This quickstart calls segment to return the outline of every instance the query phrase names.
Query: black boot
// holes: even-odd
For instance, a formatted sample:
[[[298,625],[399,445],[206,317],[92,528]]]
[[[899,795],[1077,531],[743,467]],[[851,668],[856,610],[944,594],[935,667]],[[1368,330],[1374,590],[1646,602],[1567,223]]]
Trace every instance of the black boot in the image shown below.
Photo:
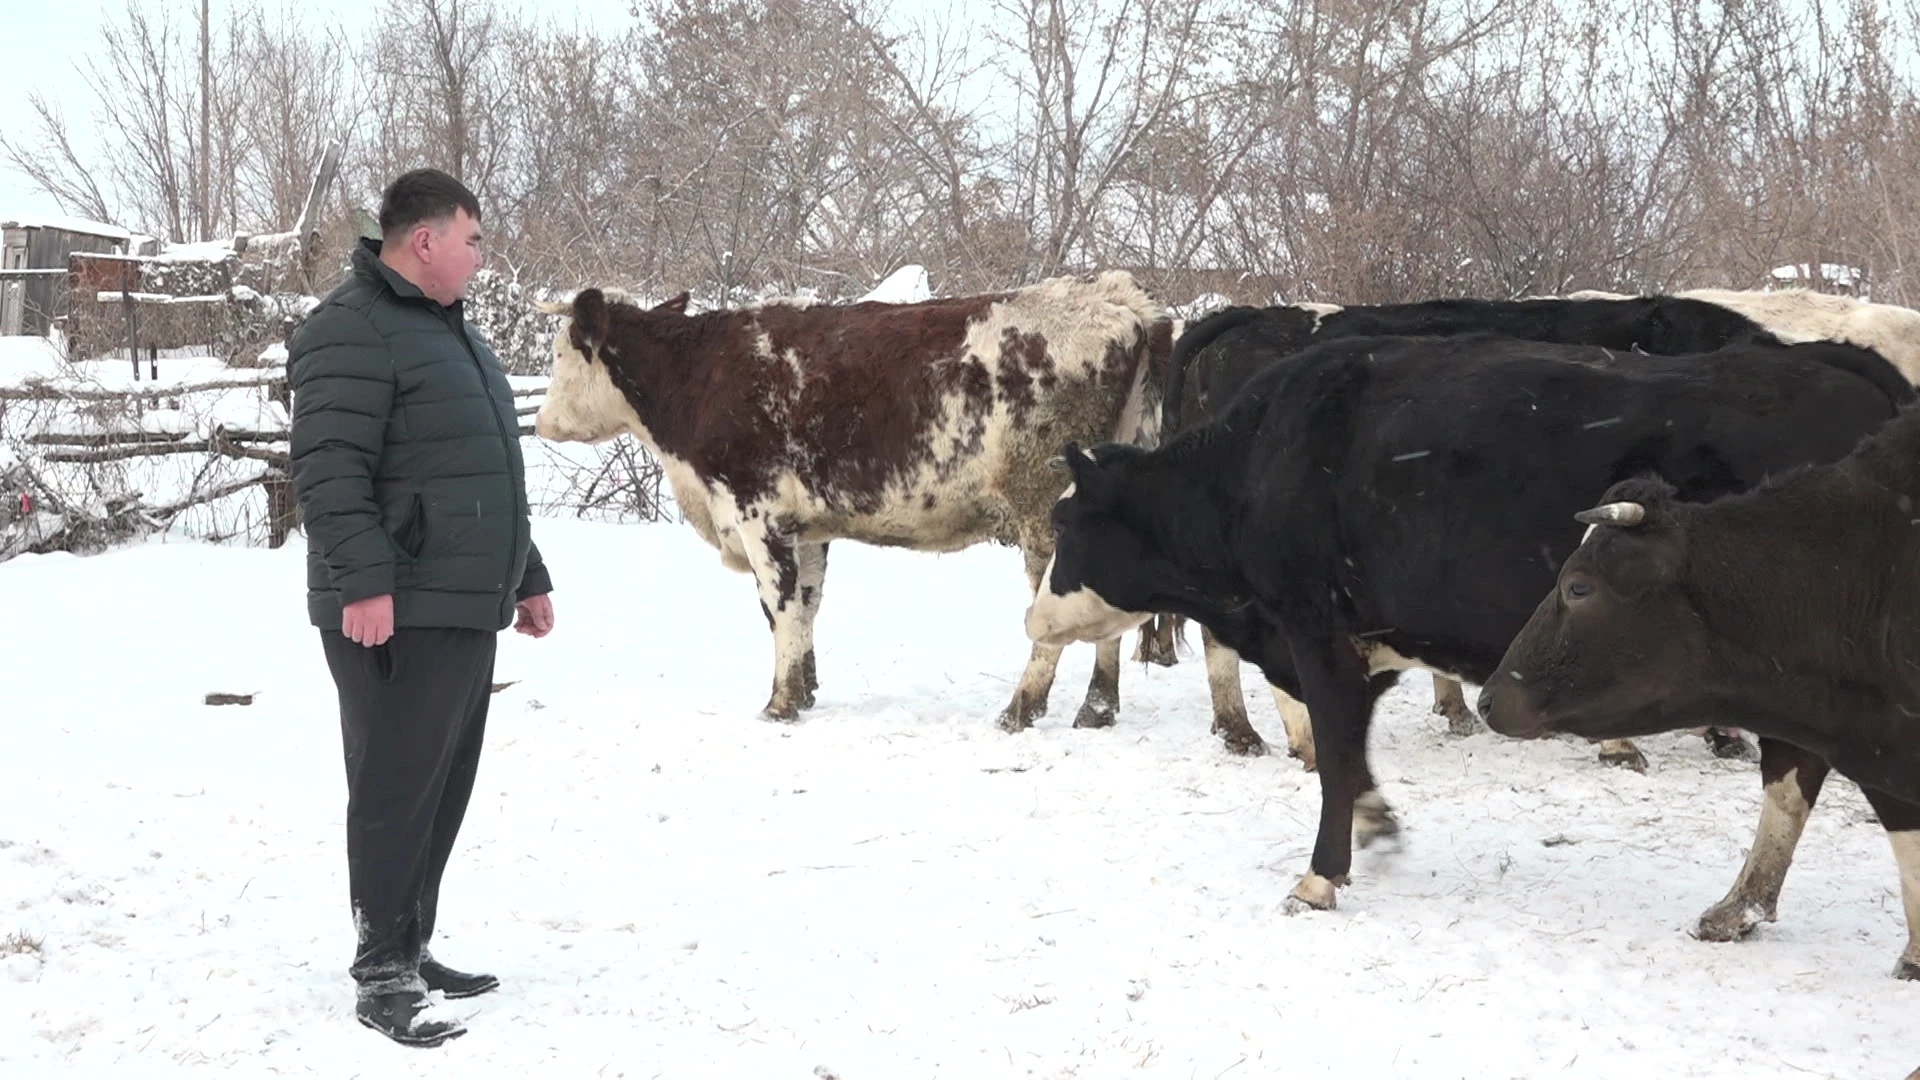
[[[466,1033],[466,1027],[458,1019],[445,1015],[421,1015],[433,1007],[426,992],[418,990],[403,990],[391,993],[362,995],[357,1003],[356,1014],[360,1023],[404,1045],[419,1047],[433,1047]]]
[[[496,989],[500,982],[494,975],[466,973],[449,968],[428,955],[423,955],[419,967],[419,973],[429,990],[441,991],[449,999],[458,999],[472,997]]]

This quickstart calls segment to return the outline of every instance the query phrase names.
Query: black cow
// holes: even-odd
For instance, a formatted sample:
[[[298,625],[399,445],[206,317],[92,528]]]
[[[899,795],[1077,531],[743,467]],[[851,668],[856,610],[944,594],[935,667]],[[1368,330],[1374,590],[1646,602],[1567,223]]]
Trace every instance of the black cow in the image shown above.
[[[1251,380],[1221,417],[1183,433],[1158,451],[1105,443],[1089,455],[1070,445],[1065,456],[1075,483],[1054,507],[1055,554],[1027,616],[1027,633],[1040,643],[1101,640],[1163,611],[1187,616],[1260,669],[1269,682],[1306,703],[1318,752],[1324,806],[1310,871],[1293,893],[1298,902],[1325,909],[1349,870],[1357,807],[1361,844],[1396,827],[1366,763],[1365,746],[1374,700],[1412,663],[1482,684],[1582,536],[1571,516],[1621,478],[1657,471],[1694,499],[1740,490],[1797,463],[1836,460],[1915,395],[1896,370],[1874,353],[1841,344],[1744,345],[1672,358],[1469,334],[1452,338],[1357,338],[1323,343],[1274,361]]]
[[[1179,337],[1162,400],[1162,431],[1169,434],[1204,423],[1223,410],[1246,381],[1271,359],[1326,340],[1366,336],[1440,336],[1492,332],[1513,338],[1670,355],[1705,352],[1732,344],[1782,340],[1743,313],[1706,300],[1661,296],[1574,299],[1542,298],[1502,301],[1462,298],[1371,306],[1295,305],[1226,308],[1196,322]],[[1202,629],[1214,713],[1213,729],[1232,752],[1264,754],[1265,743],[1249,722],[1239,678],[1239,660]],[[1303,707],[1275,687],[1274,698],[1286,729],[1290,754],[1312,768],[1317,758]],[[1454,734],[1469,734],[1479,728],[1455,680],[1434,675],[1434,712],[1446,717]],[[1601,760],[1644,769],[1644,758],[1632,744],[1618,739],[1601,745]],[[1749,751],[1745,742],[1729,732],[1711,728],[1707,735],[1717,754],[1736,757]],[[1777,304],[1767,315],[1787,331],[1807,336],[1793,319],[1801,306]],[[1174,617],[1166,617],[1144,638],[1172,640]]]
[[[1494,731],[1524,738],[1557,731],[1593,736],[1643,735],[1733,717],[1760,736],[1765,793],[1757,835],[1745,865],[1726,898],[1702,915],[1700,937],[1729,941],[1776,917],[1778,896],[1800,835],[1830,767],[1858,783],[1889,834],[1899,867],[1910,940],[1893,974],[1920,980],[1920,410],[1909,408],[1837,463],[1792,471],[1751,491],[1704,504],[1682,503],[1660,479],[1629,479],[1606,491],[1602,505],[1577,516],[1597,527],[1560,569],[1559,580],[1512,642],[1481,696],[1481,707]]]

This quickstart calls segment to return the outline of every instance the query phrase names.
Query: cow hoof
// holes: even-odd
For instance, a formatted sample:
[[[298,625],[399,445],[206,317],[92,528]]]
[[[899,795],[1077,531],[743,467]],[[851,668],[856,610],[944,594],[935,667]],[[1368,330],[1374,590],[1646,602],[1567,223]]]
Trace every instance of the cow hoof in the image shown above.
[[[1644,754],[1636,748],[1630,747],[1623,750],[1605,750],[1600,753],[1599,759],[1602,764],[1615,767],[1627,768],[1642,774],[1647,772],[1648,764]]]
[[[1737,733],[1708,728],[1705,734],[1705,738],[1712,753],[1717,758],[1740,761],[1757,762],[1759,758],[1757,748]]]
[[[1313,773],[1317,772],[1317,755],[1311,752],[1306,752],[1297,748],[1289,747],[1288,756],[1299,761],[1304,772]]]
[[[1433,714],[1445,717],[1448,723],[1447,728],[1449,734],[1458,737],[1472,736],[1479,733],[1482,729],[1479,719],[1470,711],[1463,708],[1452,708],[1437,704],[1432,709]]]
[[[1746,937],[1762,922],[1774,921],[1774,915],[1748,903],[1724,901],[1707,910],[1700,918],[1695,933],[1697,939],[1713,942],[1732,942]]]
[[[1232,754],[1250,757],[1264,756],[1270,752],[1268,746],[1261,736],[1250,728],[1226,728],[1216,725],[1212,732],[1220,737],[1225,748]]]
[[[1896,964],[1892,972],[1893,978],[1909,981],[1920,981],[1920,961],[1904,956]]]
[[[786,679],[784,687],[781,680],[776,679],[768,703],[763,709],[763,717],[783,722],[793,722],[799,719],[799,712],[815,707],[815,697],[811,688],[806,688],[802,679]]]
[[[997,720],[997,725],[1002,731],[1012,734],[1020,733],[1029,729],[1033,723],[1033,719],[1013,709],[1009,708],[1001,713]]]
[[[1047,700],[1045,695],[1035,695],[1023,688],[1016,691],[1015,695],[998,717],[997,726],[1002,730],[1009,733],[1023,732],[1031,728],[1046,712]]]
[[[1090,702],[1082,706],[1073,723],[1073,728],[1105,728],[1113,726],[1116,721],[1116,710],[1110,707],[1097,707]]]
[[[1288,915],[1297,915],[1309,911],[1332,911],[1336,905],[1336,883],[1315,873],[1309,872],[1298,883],[1283,906]]]
[[[1368,791],[1355,800],[1354,837],[1356,846],[1363,849],[1382,838],[1399,836],[1401,829],[1390,807],[1377,791]]]

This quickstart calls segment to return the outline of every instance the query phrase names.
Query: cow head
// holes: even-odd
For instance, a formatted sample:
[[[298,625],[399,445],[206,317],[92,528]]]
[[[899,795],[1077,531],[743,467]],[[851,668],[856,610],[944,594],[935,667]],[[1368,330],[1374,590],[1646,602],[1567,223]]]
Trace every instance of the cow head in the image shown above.
[[[1591,527],[1585,540],[1563,563],[1556,585],[1514,639],[1480,695],[1480,711],[1492,731],[1525,739],[1558,732],[1595,739],[1642,736],[1692,725],[1688,710],[1706,707],[1701,695],[1708,652],[1704,622],[1691,601],[1686,581],[1689,506],[1676,501],[1673,487],[1658,479],[1638,478],[1615,483],[1597,506],[1575,517]]]
[[[625,389],[636,385],[635,372],[621,367],[658,361],[646,355],[653,336],[648,323],[662,317],[683,318],[689,294],[683,293],[649,310],[624,302],[624,295],[587,287],[563,304],[540,304],[541,310],[568,316],[553,337],[553,374],[535,422],[535,433],[548,440],[599,443],[625,432],[644,433],[644,427]]]
[[[1075,641],[1102,641],[1147,622],[1155,610],[1147,604],[1159,563],[1150,538],[1125,518],[1127,477],[1146,450],[1123,444],[1106,444],[1090,452],[1069,441],[1053,467],[1069,470],[1073,481],[1051,509],[1055,548],[1025,618],[1028,637],[1041,644],[1063,646]]]

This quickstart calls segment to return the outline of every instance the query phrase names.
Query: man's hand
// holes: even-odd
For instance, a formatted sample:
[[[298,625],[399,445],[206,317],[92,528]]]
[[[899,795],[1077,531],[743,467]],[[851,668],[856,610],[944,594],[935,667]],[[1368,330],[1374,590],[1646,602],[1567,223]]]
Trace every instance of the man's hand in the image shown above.
[[[550,597],[544,593],[519,602],[517,608],[516,631],[537,638],[544,637],[554,626],[554,612]]]
[[[391,594],[384,594],[343,605],[341,633],[362,646],[371,647],[383,644],[392,636],[394,625],[393,598]]]

